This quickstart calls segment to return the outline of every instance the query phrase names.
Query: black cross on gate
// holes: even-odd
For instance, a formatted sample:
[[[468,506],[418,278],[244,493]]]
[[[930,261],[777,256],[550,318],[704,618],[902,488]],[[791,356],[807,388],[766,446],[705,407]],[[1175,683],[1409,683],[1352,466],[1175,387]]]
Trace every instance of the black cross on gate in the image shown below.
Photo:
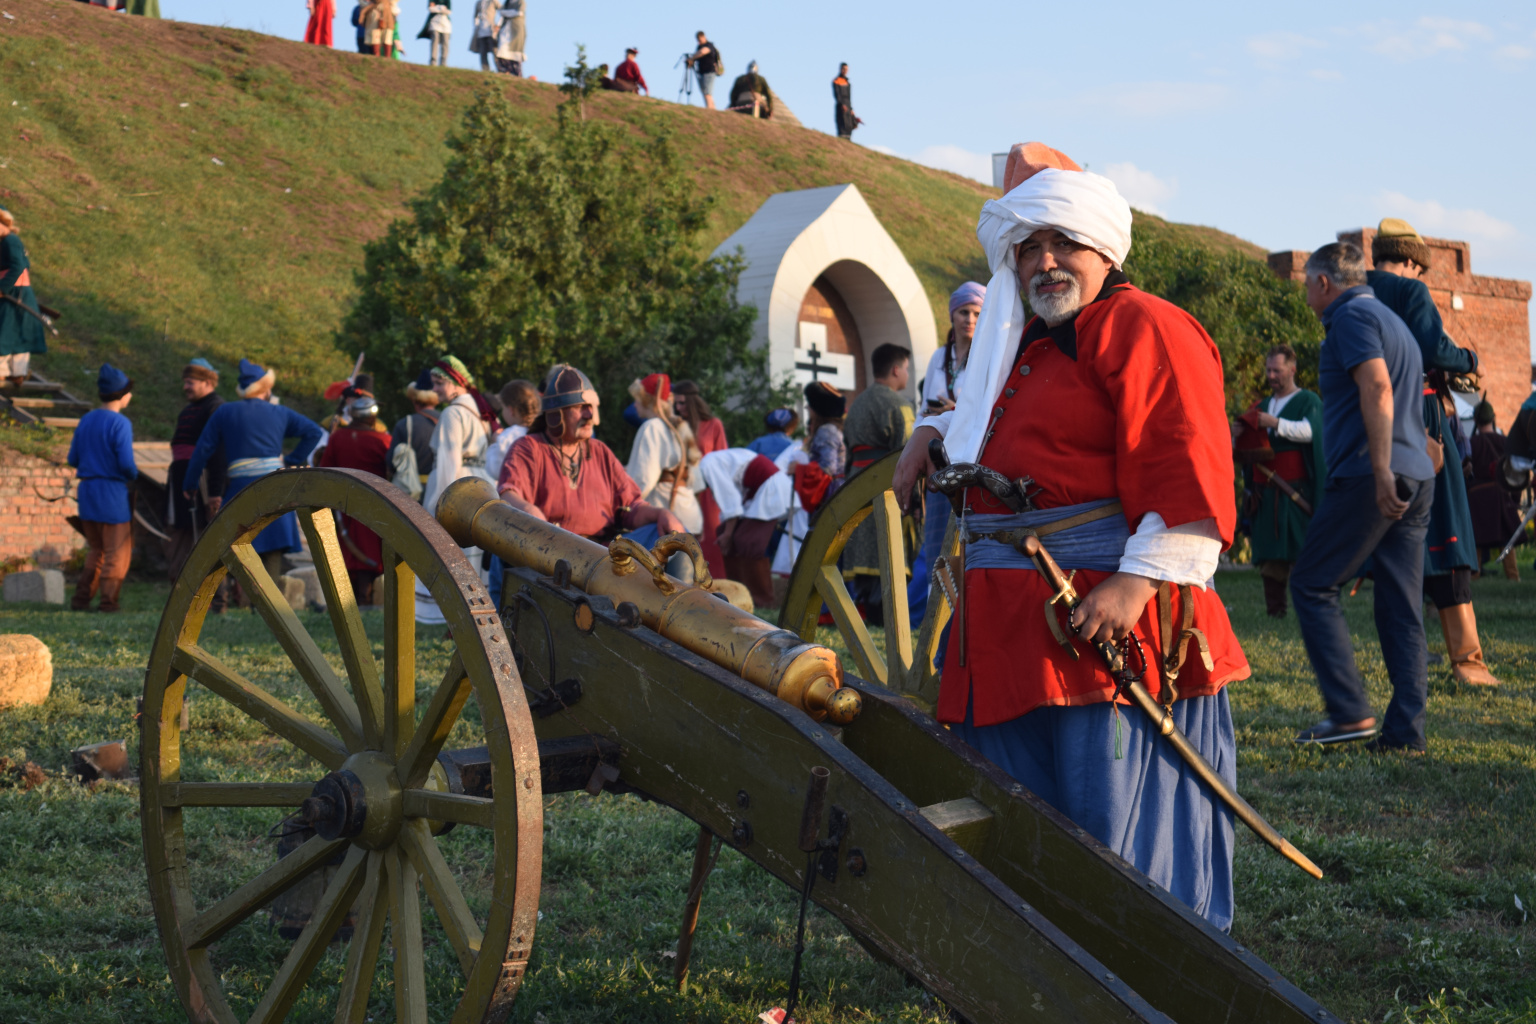
[[[835,377],[837,373],[836,368],[828,364],[824,364],[820,361],[821,353],[816,344],[811,344],[808,349],[810,362],[796,362],[793,366],[797,369],[806,370],[811,373],[813,383],[817,382],[820,371],[827,370],[829,376]]]

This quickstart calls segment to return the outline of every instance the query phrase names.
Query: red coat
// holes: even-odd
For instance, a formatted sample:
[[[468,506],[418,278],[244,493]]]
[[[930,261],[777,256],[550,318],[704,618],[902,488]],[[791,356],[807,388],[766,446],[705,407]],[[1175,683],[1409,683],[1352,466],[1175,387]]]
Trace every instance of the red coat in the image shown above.
[[[339,426],[332,433],[328,442],[321,452],[320,465],[324,467],[358,469],[386,478],[390,475],[390,434],[381,430]],[[342,551],[347,570],[361,572],[380,572],[383,544],[375,533],[351,518],[343,516],[343,524],[353,545],[342,542]]]
[[[333,23],[335,15],[334,0],[313,0],[311,15],[306,27],[304,42],[329,47],[333,45]]]
[[[1040,489],[1035,504],[1044,509],[1118,496],[1133,533],[1146,513],[1155,510],[1170,527],[1214,517],[1225,546],[1231,543],[1237,519],[1220,353],[1198,322],[1181,309],[1126,284],[1106,293],[1070,322],[1050,331],[1037,317],[1027,325],[1018,360],[994,408],[995,422],[980,460],[1011,479],[1031,475]],[[1054,641],[1042,609],[1051,591],[1039,574],[1025,569],[978,569],[965,574],[965,666],[959,664],[958,630],[951,630],[937,711],[940,721],[963,721],[969,701],[976,726],[1006,722],[1043,705],[1081,705],[1109,700],[1115,685],[1098,655],[1081,642],[1077,662]],[[1193,644],[1177,683],[1181,697],[1208,695],[1250,672],[1218,594],[1194,587],[1195,626],[1206,633],[1215,667],[1206,671]],[[1161,663],[1156,604],[1151,601],[1136,630],[1153,665]],[[1008,513],[1008,509],[982,489],[968,494],[973,513]],[[1078,571],[1073,584],[1083,596],[1111,573]],[[1154,696],[1162,687],[1155,666],[1143,681]],[[1179,602],[1175,594],[1174,623],[1179,622]]]

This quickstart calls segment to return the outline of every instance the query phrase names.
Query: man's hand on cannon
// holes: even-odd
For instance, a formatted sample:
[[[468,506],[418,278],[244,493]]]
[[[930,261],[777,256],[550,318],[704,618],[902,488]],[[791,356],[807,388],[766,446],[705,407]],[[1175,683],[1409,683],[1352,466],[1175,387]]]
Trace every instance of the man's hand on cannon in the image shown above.
[[[918,481],[927,479],[936,469],[929,456],[929,445],[931,441],[940,438],[938,431],[928,426],[919,426],[912,434],[894,471],[892,487],[904,512],[911,512],[912,497]]]
[[[1093,588],[1072,612],[1070,623],[1082,638],[1092,643],[1118,643],[1130,632],[1157,592],[1158,582],[1149,578],[1129,573],[1117,572]]]

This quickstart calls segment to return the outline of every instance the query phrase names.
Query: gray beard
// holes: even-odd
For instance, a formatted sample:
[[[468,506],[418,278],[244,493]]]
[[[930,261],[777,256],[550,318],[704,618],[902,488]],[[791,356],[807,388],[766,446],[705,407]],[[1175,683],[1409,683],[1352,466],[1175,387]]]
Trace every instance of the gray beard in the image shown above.
[[[1031,279],[1028,290],[1030,306],[1050,327],[1054,327],[1074,317],[1086,304],[1083,298],[1081,283],[1074,275],[1060,269],[1037,274]],[[1041,294],[1038,289],[1043,285],[1067,281],[1069,285],[1067,291],[1048,294]]]

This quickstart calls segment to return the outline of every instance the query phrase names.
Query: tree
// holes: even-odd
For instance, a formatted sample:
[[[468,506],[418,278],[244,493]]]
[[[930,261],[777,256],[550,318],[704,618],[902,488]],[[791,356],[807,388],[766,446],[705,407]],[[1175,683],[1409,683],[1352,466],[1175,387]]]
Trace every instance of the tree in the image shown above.
[[[585,46],[578,43],[576,63],[565,67],[564,72],[566,81],[558,87],[570,100],[575,102],[579,117],[585,120],[585,102],[600,86],[606,65],[596,68],[590,67],[587,63]]]
[[[411,204],[411,216],[391,224],[384,238],[367,246],[357,299],[335,341],[349,356],[365,350],[383,395],[392,396],[442,353],[451,352],[463,360],[487,391],[517,376],[541,383],[551,364],[568,361],[589,373],[605,400],[599,434],[623,454],[632,432],[618,413],[628,401],[625,390],[633,378],[655,371],[697,380],[716,407],[741,410],[739,431],[779,398],[768,379],[766,353],[749,344],[755,310],[734,300],[741,261],[701,255],[712,197],[699,195],[664,133],[634,144],[619,128],[583,120],[573,111],[579,92],[561,106],[554,131],[544,136],[517,123],[515,109],[502,93],[490,87],[477,96],[449,144],[450,157],[440,182]]]

